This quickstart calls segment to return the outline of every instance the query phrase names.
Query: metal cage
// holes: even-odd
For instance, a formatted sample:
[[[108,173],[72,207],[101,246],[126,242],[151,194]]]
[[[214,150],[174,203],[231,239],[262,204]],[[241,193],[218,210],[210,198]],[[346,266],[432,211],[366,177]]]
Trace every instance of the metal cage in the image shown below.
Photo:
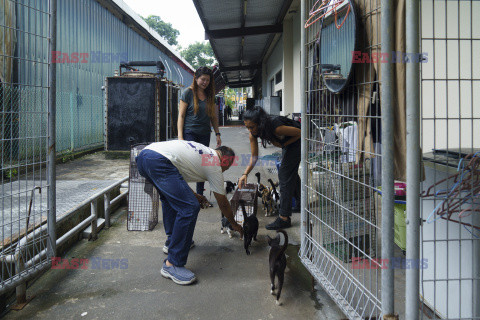
[[[251,216],[252,215],[256,216],[258,207],[257,198],[258,184],[246,184],[243,189],[237,189],[233,195],[230,201],[233,214],[234,212],[236,223],[242,224],[244,220],[244,215],[241,207],[239,202],[243,201],[247,216]]]
[[[158,222],[159,200],[159,195],[157,190],[153,184],[142,176],[140,174],[137,167],[135,159],[139,154],[148,144],[138,144],[131,147],[130,157],[129,180],[128,208],[127,225],[127,231],[152,231]]]

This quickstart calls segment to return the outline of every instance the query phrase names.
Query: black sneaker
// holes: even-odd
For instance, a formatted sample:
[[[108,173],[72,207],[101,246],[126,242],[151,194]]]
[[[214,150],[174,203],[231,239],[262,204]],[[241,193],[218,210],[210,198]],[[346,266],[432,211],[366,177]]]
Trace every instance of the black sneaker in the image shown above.
[[[269,230],[275,230],[287,228],[291,227],[291,220],[288,216],[288,220],[285,221],[279,217],[277,217],[275,221],[272,223],[265,226],[266,229]]]

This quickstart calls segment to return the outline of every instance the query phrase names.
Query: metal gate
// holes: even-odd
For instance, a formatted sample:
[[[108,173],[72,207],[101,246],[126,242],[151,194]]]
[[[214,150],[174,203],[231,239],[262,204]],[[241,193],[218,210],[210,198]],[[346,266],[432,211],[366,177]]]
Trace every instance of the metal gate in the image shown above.
[[[55,147],[54,138],[55,68],[50,62],[51,57],[50,52],[56,48],[51,36],[55,31],[55,1],[22,1],[0,0],[0,128],[2,173],[0,191],[2,215],[0,225],[1,250],[0,257],[1,269],[0,294],[17,286],[17,296],[25,292],[25,281],[49,266],[49,259],[55,252],[54,228],[55,224],[55,192],[54,167]]]
[[[369,55],[380,50],[378,35],[380,20],[380,1],[354,1],[355,9],[323,28],[321,19],[305,28],[305,73],[306,111],[302,117],[302,125],[304,129],[304,152],[305,202],[303,214],[304,227],[302,248],[300,255],[304,264],[349,318],[371,319],[381,314],[380,281],[381,270],[380,229],[379,225],[381,197],[379,159],[381,150],[376,145],[380,138],[379,83],[375,75],[379,70],[380,63],[353,64],[350,76],[342,71],[335,75],[336,79],[341,77],[350,78],[346,88],[339,94],[332,93],[327,86],[327,76],[333,81],[333,71],[327,75],[326,67],[335,70],[342,68],[345,60],[349,60],[353,50],[360,50]],[[321,44],[321,36],[334,32],[343,21],[341,28],[352,28],[352,33],[346,33],[342,41],[351,36],[356,43],[345,56],[345,44],[340,44],[344,53],[332,58],[338,65],[325,62],[329,54]],[[305,2],[307,24],[317,17],[310,13],[319,7],[318,2],[311,0]],[[369,37],[360,37],[354,40],[355,34],[365,34]],[[333,10],[328,19],[334,19]],[[341,5],[338,10],[348,11]],[[355,19],[359,30],[355,31]]]
[[[382,317],[389,320],[394,311],[402,319],[480,319],[480,186],[480,144],[479,65],[480,53],[480,1],[414,0],[397,1],[355,0],[359,36],[351,59],[356,59],[353,76],[345,90],[339,94],[333,94],[328,86],[338,84],[342,62],[333,65],[321,61],[324,54],[318,38],[323,25],[310,18],[320,2],[302,1],[306,24],[304,38],[304,109],[302,113],[303,161],[302,175],[305,191],[302,200],[302,247],[300,255],[305,265],[350,319]],[[408,182],[398,183],[398,189],[406,187],[406,196],[395,189],[394,179]],[[359,136],[349,141],[352,130]],[[325,1],[331,4],[345,1]],[[339,43],[329,42],[334,48]]]
[[[480,1],[440,1],[422,0],[421,5],[421,51],[428,53],[428,63],[422,64],[421,74],[422,130],[423,161],[425,174],[421,189],[421,213],[422,223],[419,247],[424,267],[420,274],[420,292],[422,319],[480,319],[480,98],[480,25],[478,20],[480,16]]]

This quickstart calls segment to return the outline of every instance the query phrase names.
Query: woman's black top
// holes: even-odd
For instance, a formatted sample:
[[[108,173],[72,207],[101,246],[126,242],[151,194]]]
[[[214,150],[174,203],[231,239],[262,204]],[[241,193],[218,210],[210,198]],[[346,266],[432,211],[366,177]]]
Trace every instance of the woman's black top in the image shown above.
[[[274,131],[280,126],[289,126],[297,128],[301,128],[300,122],[294,120],[283,116],[273,116],[271,117],[273,130]],[[283,145],[285,143],[292,137],[290,136],[278,136],[274,134],[274,135],[279,143]],[[259,136],[255,137],[258,138]]]

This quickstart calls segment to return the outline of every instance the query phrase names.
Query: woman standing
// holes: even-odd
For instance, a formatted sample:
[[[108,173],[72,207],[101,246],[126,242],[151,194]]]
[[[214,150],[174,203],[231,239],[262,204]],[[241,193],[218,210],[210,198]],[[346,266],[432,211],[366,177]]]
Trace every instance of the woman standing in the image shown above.
[[[178,120],[177,125],[178,128],[179,140],[195,141],[208,147],[210,142],[211,126],[213,126],[216,136],[217,144],[217,148],[221,146],[221,140],[218,125],[218,120],[215,111],[215,91],[212,70],[206,67],[200,67],[195,72],[192,85],[183,92],[180,99]],[[204,195],[204,182],[198,182],[196,188],[196,194]]]
[[[250,132],[249,136],[252,156],[248,165],[244,173],[239,180],[239,188],[242,188],[247,182],[247,176],[253,169],[258,158],[258,138],[260,138],[264,148],[269,144],[282,148],[282,161],[278,173],[280,189],[280,202],[279,217],[272,223],[265,227],[269,230],[276,230],[291,227],[291,221],[290,217],[292,213],[292,197],[296,198],[296,203],[299,203],[300,195],[300,178],[298,174],[298,170],[301,158],[301,136],[300,123],[291,119],[281,116],[270,116],[260,107],[253,107],[245,112],[243,118],[245,126]]]

